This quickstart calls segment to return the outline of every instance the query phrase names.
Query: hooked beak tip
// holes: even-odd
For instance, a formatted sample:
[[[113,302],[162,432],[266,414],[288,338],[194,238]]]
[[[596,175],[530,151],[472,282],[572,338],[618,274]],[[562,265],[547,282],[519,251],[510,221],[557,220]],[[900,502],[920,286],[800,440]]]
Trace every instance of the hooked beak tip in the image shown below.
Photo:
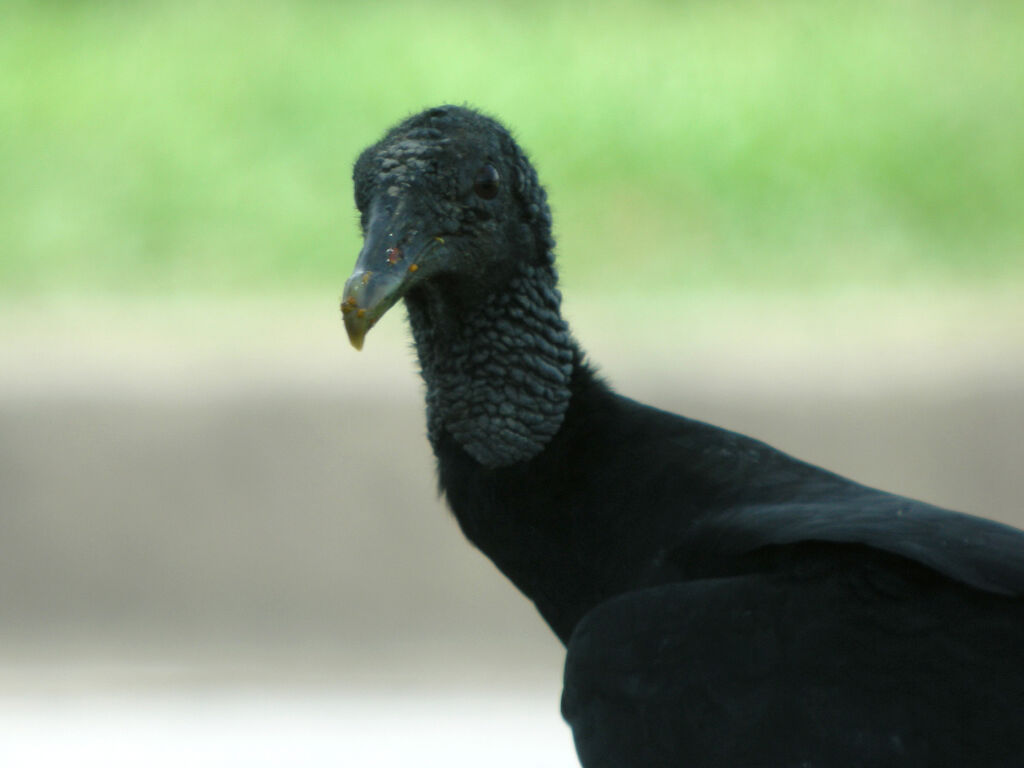
[[[356,310],[355,307],[348,303],[343,301],[341,307],[342,313],[347,334],[350,342],[356,350],[362,350],[366,334],[373,324],[373,321],[367,319],[365,311],[361,310]]]

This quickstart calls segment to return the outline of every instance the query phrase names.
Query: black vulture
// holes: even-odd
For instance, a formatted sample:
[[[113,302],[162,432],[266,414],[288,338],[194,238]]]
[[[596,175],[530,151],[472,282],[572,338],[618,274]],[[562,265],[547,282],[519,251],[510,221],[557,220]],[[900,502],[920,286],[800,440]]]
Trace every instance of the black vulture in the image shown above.
[[[352,172],[364,243],[340,306],[350,340],[357,349],[381,315],[403,298],[425,384],[427,433],[437,459],[439,484],[462,530],[531,601],[567,648],[561,711],[571,726],[581,763],[588,768],[711,766],[1024,766],[1024,531],[865,487],[739,434],[640,404],[612,391],[588,363],[561,315],[549,208],[535,169],[502,124],[466,107],[440,106],[402,120],[359,156]]]

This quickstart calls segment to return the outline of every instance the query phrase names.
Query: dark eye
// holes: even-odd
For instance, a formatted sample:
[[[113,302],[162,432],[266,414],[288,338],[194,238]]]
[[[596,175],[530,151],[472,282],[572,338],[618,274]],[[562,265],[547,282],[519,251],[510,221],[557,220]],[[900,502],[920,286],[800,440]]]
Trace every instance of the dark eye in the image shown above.
[[[475,194],[481,198],[489,200],[494,198],[498,195],[500,178],[497,170],[492,165],[488,164],[480,168],[475,178],[473,189]]]

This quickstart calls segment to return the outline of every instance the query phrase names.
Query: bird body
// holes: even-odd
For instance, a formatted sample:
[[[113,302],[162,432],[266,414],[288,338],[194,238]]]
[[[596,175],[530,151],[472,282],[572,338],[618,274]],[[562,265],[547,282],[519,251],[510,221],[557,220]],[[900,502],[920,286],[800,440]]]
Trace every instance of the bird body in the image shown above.
[[[462,530],[529,599],[567,647],[563,708],[585,768],[647,766],[1024,766],[1024,531],[857,485],[747,437],[637,403],[616,393],[592,370],[560,314],[548,205],[532,165],[501,124],[464,107],[438,107],[407,119],[361,155],[353,172],[365,243],[342,303],[347,329],[356,347],[383,311],[404,298],[426,388],[428,436],[437,457],[440,486]]]

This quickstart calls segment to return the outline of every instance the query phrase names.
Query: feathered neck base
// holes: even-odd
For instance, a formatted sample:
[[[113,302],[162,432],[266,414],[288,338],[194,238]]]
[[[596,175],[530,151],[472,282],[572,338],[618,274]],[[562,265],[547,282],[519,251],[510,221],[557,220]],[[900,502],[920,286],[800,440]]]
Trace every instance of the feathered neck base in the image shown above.
[[[447,430],[472,457],[485,467],[496,468],[526,461],[540,452],[561,426],[570,398],[569,386],[576,346],[560,313],[561,299],[553,266],[521,265],[509,281],[480,301],[453,303],[452,294],[428,287],[406,297],[412,331],[426,388],[428,435],[435,449],[443,430]]]

